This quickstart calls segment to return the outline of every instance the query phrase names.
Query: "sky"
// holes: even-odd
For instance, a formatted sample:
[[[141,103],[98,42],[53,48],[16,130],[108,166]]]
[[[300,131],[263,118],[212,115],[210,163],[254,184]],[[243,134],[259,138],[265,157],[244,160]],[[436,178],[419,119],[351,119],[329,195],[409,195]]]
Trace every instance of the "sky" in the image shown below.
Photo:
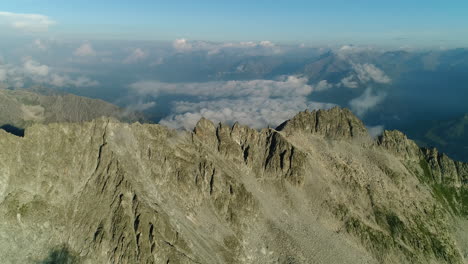
[[[274,1],[258,0],[254,1],[240,0],[235,1],[205,0],[201,1],[185,0],[158,1],[150,0],[123,1],[119,0],[102,0],[98,1],[82,0],[16,0],[0,2],[0,12],[7,12],[17,14],[36,14],[44,16],[54,22],[49,26],[46,34],[63,37],[82,38],[149,40],[173,40],[179,38],[213,41],[257,41],[266,40],[285,43],[296,42],[318,44],[342,44],[347,43],[381,45],[404,45],[465,46],[468,41],[468,1],[414,0],[410,1],[342,0],[317,1],[313,0],[278,0]],[[5,20],[0,13],[0,23]]]
[[[2,0],[0,4],[0,89],[31,89],[35,91],[67,93],[104,100],[129,110],[143,113],[146,120],[173,128],[191,130],[201,117],[227,124],[239,123],[256,129],[275,127],[303,110],[326,109],[336,106],[346,107],[364,121],[374,137],[386,129],[401,129],[421,121],[453,119],[468,112],[468,0],[462,0],[286,0],[132,0]]]
[[[217,122],[232,123],[237,121],[255,128],[275,126],[302,110],[330,108],[336,105],[349,108],[377,131],[427,116],[429,110],[443,118],[466,112],[468,53],[468,1],[403,1],[335,0],[321,1],[309,0],[203,1],[173,0],[169,1],[75,0],[6,0],[0,2],[0,89],[18,89],[40,87],[100,99],[147,114],[150,120],[176,128],[191,129],[202,116]]]

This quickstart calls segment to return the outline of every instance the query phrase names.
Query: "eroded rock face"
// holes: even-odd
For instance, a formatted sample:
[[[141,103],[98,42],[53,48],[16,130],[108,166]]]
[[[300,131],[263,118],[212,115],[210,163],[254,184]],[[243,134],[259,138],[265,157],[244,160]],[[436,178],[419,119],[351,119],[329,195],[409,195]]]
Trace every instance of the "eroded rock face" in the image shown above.
[[[109,118],[78,124],[32,125],[22,139],[0,130],[0,216],[0,253],[3,263],[122,263],[429,263],[462,263],[468,250],[453,233],[454,217],[466,218],[463,201],[466,189],[468,166],[432,151],[420,150],[401,134],[387,131],[376,145],[362,145],[358,139],[367,136],[361,122],[346,110],[336,108],[331,110],[300,114],[279,128],[259,131],[237,124],[232,127],[202,119],[192,132],[175,131],[158,125],[124,124]]]
[[[378,144],[385,148],[393,154],[409,160],[414,159],[419,159],[421,153],[420,149],[414,141],[408,139],[406,135],[399,131],[395,130],[391,131],[385,130],[382,135],[378,139]]]
[[[427,180],[434,183],[460,188],[466,180],[467,174],[465,170],[466,163],[455,161],[451,159],[446,155],[433,148],[419,148],[414,141],[410,140],[401,132],[394,130],[396,131],[386,131],[378,138],[378,144],[393,154],[407,161],[420,162],[421,166],[425,167]]]
[[[337,107],[335,107],[329,110],[319,110],[311,112],[307,111],[301,112],[291,119],[280,125],[276,130],[281,131],[288,135],[294,132],[302,131],[308,133],[316,134],[335,139],[359,137],[369,137],[365,126],[350,110]]]

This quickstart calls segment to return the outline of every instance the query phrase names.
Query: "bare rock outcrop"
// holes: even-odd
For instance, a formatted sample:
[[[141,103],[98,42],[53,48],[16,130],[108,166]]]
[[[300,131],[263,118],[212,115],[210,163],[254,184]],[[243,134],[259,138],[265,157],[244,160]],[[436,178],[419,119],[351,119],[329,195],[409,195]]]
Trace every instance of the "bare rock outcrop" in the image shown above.
[[[301,131],[324,136],[329,138],[338,139],[344,139],[358,137],[368,137],[368,133],[366,128],[362,121],[355,116],[350,110],[337,107],[327,110],[319,110],[310,112],[308,111],[301,112],[291,119],[286,121],[277,128],[278,131],[281,131],[288,135],[294,132]]]
[[[175,131],[159,125],[121,123],[113,119],[106,118],[80,123],[35,124],[26,129],[25,137],[17,137],[0,130],[0,232],[0,254],[3,263],[463,263],[467,259],[468,247],[459,240],[458,234],[468,231],[459,228],[456,220],[467,221],[466,206],[467,164],[455,162],[433,150],[419,149],[400,132],[387,132],[374,144],[361,144],[359,138],[368,136],[363,124],[347,110],[335,108],[327,111],[303,112],[278,128],[259,131],[237,124],[229,126],[202,119],[192,132]]]

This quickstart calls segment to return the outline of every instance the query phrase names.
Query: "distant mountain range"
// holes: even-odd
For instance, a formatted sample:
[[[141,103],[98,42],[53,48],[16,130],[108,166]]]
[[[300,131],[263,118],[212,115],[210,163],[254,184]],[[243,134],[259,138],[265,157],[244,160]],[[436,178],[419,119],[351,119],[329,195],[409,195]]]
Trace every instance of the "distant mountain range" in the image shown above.
[[[138,115],[134,113],[120,108],[114,105],[101,100],[88,98],[69,94],[50,94],[50,90],[43,94],[22,89],[14,90],[4,89],[0,89],[0,127],[12,133],[19,133],[27,127],[33,124],[38,123],[79,122],[90,121],[102,116],[111,117],[124,121],[133,121],[138,120]]]

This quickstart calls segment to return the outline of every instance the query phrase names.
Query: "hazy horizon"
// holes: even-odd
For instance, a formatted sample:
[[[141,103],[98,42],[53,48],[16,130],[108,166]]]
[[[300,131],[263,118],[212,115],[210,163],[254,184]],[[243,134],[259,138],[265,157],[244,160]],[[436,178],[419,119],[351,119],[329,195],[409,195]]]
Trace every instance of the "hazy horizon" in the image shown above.
[[[348,107],[377,134],[384,129],[406,129],[415,122],[453,119],[468,113],[466,101],[468,97],[468,18],[464,13],[468,4],[462,1],[445,4],[435,1],[394,1],[390,3],[335,1],[323,3],[317,1],[237,2],[215,1],[173,1],[164,3],[157,1],[116,1],[42,2],[21,0],[0,5],[0,30],[4,36],[0,44],[0,84],[2,88],[25,89],[39,85],[50,89],[104,100],[130,110],[143,112],[149,122],[156,122],[175,128],[191,129],[202,116],[225,123],[239,122],[255,128],[274,126],[305,109],[325,109],[334,106]]]

